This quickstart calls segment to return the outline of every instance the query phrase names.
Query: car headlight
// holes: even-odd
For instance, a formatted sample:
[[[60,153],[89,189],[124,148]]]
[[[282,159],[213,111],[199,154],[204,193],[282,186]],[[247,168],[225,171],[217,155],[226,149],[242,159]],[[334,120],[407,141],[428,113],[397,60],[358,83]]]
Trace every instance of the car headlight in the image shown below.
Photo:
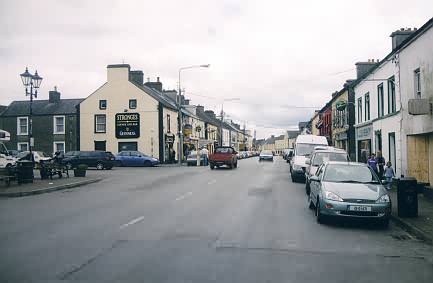
[[[390,202],[390,198],[389,195],[385,194],[386,195],[383,195],[375,202],[380,203],[388,203]]]
[[[343,202],[343,199],[336,194],[332,192],[328,191],[325,191],[324,194],[325,195],[325,199],[336,201]]]
[[[298,171],[302,170],[302,166],[294,164],[293,167],[293,169]]]

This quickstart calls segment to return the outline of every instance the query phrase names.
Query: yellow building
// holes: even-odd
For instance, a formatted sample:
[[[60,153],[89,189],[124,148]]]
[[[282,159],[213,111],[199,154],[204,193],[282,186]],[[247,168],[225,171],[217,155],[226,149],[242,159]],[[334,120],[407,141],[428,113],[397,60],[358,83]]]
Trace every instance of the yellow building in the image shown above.
[[[107,81],[80,104],[80,150],[104,150],[116,153],[123,150],[139,150],[145,154],[159,158],[161,162],[168,162],[173,155],[168,154],[173,150],[177,153],[178,149],[177,125],[178,116],[174,102],[167,98],[163,97],[162,93],[143,84],[143,71],[131,71],[129,64],[107,65]]]
[[[319,111],[316,110],[311,120],[311,133],[314,135],[320,135],[320,131],[316,126],[318,123],[320,119],[319,115]]]

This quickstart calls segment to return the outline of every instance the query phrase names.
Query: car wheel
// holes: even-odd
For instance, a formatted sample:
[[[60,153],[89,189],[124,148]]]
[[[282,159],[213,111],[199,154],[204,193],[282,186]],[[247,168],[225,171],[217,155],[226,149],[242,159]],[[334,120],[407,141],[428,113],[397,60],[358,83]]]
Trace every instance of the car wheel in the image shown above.
[[[310,185],[307,179],[306,182],[306,195],[309,196],[310,194]]]
[[[96,169],[99,170],[103,170],[104,168],[104,166],[102,162],[98,162],[96,165]]]
[[[291,175],[291,179],[293,183],[296,183],[296,179],[292,173]]]
[[[317,223],[322,224],[323,224],[324,220],[323,218],[325,217],[321,214],[320,208],[320,204],[319,199],[316,203],[316,217]]]
[[[152,165],[150,161],[148,160],[144,161],[144,164],[142,164],[146,167],[151,167]]]
[[[309,209],[314,209],[315,208],[314,204],[311,199],[310,194],[307,198],[308,206]]]
[[[227,166],[231,169],[233,169],[233,163],[231,163]]]
[[[390,220],[388,219],[390,218],[384,218],[386,219],[382,219],[380,222],[380,224],[381,228],[386,229],[388,229]]]
[[[212,164],[210,164],[210,169],[213,170],[214,170],[214,165]]]
[[[6,168],[8,168],[12,167],[12,164],[8,163],[6,166]]]

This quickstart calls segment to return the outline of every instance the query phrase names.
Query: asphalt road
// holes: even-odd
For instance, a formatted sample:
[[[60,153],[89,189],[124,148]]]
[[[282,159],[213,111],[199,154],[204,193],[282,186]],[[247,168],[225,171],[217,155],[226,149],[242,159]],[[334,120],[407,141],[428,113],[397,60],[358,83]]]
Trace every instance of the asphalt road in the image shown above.
[[[316,223],[313,211],[307,208],[304,185],[292,183],[289,179],[287,164],[278,158],[273,162],[259,163],[256,158],[239,161],[239,168],[234,170],[212,170],[194,167],[170,168],[117,168],[111,171],[91,171],[90,174],[101,175],[107,178],[101,182],[76,189],[14,199],[0,199],[0,282],[237,282],[429,282],[433,282],[433,247],[424,244],[392,224],[387,230],[361,222],[330,223],[323,225]]]

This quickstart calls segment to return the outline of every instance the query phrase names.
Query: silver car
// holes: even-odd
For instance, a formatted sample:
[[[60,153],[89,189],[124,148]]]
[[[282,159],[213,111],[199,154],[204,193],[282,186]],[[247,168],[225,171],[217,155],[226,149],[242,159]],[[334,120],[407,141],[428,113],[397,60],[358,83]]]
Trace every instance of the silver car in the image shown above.
[[[351,217],[375,219],[379,221],[384,227],[388,227],[391,210],[391,201],[386,189],[381,183],[377,176],[366,164],[351,162],[326,162],[320,166],[315,175],[310,177],[310,187],[311,189],[308,201],[310,209],[315,207],[317,222],[322,224],[325,217]]]
[[[346,151],[344,150],[332,147],[316,147],[311,154],[309,160],[308,158],[305,162],[307,166],[305,172],[305,180],[306,180],[305,184],[306,194],[309,195],[310,191],[310,177],[314,175],[319,167],[321,165],[325,162],[330,161],[351,161]]]

